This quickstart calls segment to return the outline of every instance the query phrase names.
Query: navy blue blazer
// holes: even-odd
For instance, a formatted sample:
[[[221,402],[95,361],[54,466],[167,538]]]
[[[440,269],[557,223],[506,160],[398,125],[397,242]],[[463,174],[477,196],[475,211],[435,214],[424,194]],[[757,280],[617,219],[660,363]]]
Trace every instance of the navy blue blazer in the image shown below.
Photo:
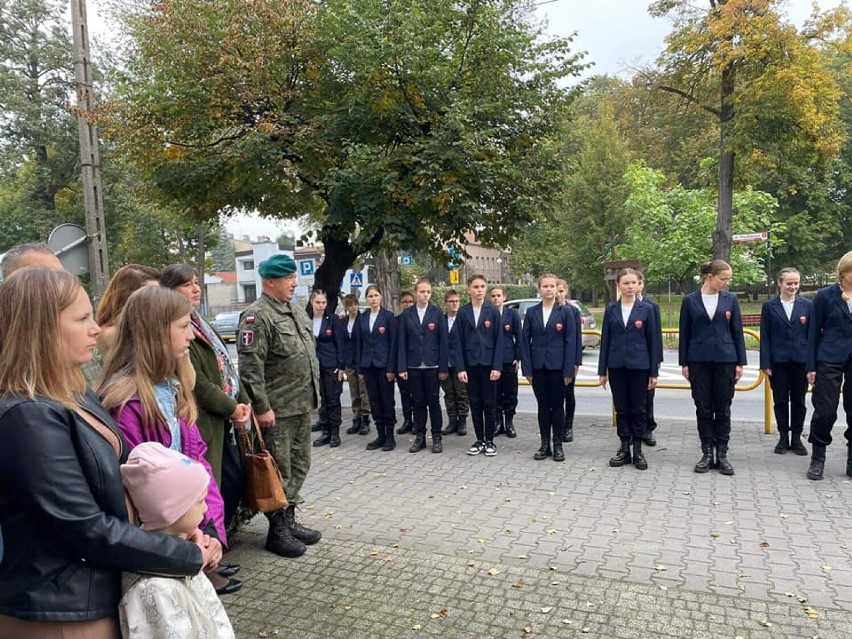
[[[664,360],[664,354],[662,330],[661,310],[659,304],[646,296],[642,296],[641,301],[651,306],[653,310],[659,335],[658,342],[658,353],[657,351],[658,360],[661,364]]]
[[[473,308],[470,302],[461,308],[454,324],[456,352],[454,362],[457,371],[462,372],[473,366],[488,366],[492,370],[502,371],[503,343],[503,334],[499,309],[489,302],[485,301],[481,310],[478,325],[474,320]]]
[[[521,341],[521,352],[523,375],[529,378],[535,369],[561,370],[563,377],[573,378],[576,361],[576,343],[577,323],[571,310],[565,306],[554,306],[545,326],[542,304],[539,303],[528,309],[525,315],[523,326],[523,337]]]
[[[411,368],[418,368],[422,364],[429,367],[438,367],[440,373],[446,373],[448,369],[448,336],[447,325],[442,312],[437,306],[430,304],[426,307],[422,324],[416,306],[408,307],[400,316],[400,322],[398,338],[398,352],[397,372],[403,372]]]
[[[606,376],[608,369],[621,368],[640,370],[648,370],[650,377],[658,377],[661,347],[659,345],[661,335],[653,307],[648,303],[637,299],[634,303],[626,327],[623,321],[620,300],[610,304],[606,307],[603,320],[598,369],[598,376]]]
[[[813,301],[808,339],[808,353],[806,367],[809,372],[817,371],[817,362],[844,363],[852,356],[852,318],[846,302],[842,300],[841,290],[837,283],[819,290]]]
[[[457,336],[458,332],[457,325],[458,316],[456,316],[456,321],[454,321],[453,328],[449,330],[449,322],[447,314],[445,312],[443,316],[445,325],[447,327],[448,337],[448,366],[451,370],[456,368],[456,360],[458,348],[458,340]]]
[[[739,365],[746,365],[747,361],[742,324],[742,316],[736,295],[726,291],[719,292],[718,306],[712,320],[708,317],[699,289],[683,297],[679,322],[679,366],[688,366],[689,362],[702,362],[735,363]]]
[[[377,317],[372,332],[369,325],[370,310],[366,309],[359,316],[353,330],[354,339],[355,367],[358,373],[371,366],[388,370],[392,372],[395,365],[395,358],[392,354],[392,347],[396,325],[396,319],[392,312],[386,309],[381,309]]]
[[[575,366],[581,366],[583,362],[583,352],[582,337],[583,321],[579,309],[569,302],[565,302],[565,306],[570,310],[575,320],[576,327],[575,350]]]
[[[335,315],[325,314],[322,319],[319,334],[316,338],[316,352],[320,368],[327,369],[345,369],[345,359],[343,335],[346,326],[341,326],[339,318]]]
[[[807,360],[807,350],[809,323],[812,307],[812,301],[796,296],[790,320],[788,320],[779,296],[765,302],[762,306],[760,324],[760,369],[771,369],[773,363],[783,363],[792,362],[805,364]]]
[[[504,307],[501,316],[501,322],[503,334],[503,350],[502,363],[505,365],[520,361],[520,342],[522,338],[522,323],[517,309]]]
[[[346,314],[339,319],[340,324],[339,329],[343,336],[344,354],[344,363],[347,368],[354,368],[355,366],[354,342],[355,324],[353,324],[353,331],[352,335],[349,334],[348,325],[349,319],[348,314]],[[354,322],[357,323],[357,315]]]

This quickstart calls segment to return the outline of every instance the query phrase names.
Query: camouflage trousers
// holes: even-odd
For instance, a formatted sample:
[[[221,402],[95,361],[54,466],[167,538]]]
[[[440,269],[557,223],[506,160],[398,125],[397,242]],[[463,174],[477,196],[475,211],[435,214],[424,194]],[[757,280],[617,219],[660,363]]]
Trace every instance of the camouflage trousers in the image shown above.
[[[300,494],[301,489],[311,465],[311,412],[287,417],[276,417],[275,425],[264,433],[264,440],[268,450],[275,460],[279,468],[288,501],[292,504],[298,504],[304,501]]]
[[[357,417],[370,416],[371,411],[365,382],[359,378],[354,368],[347,368],[346,373],[350,394],[353,417]]]

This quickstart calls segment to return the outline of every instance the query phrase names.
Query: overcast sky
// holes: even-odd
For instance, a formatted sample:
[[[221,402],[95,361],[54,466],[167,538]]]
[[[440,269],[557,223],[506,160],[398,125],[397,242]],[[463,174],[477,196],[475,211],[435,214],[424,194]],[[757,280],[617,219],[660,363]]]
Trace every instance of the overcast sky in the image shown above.
[[[651,19],[646,9],[652,0],[541,0],[537,11],[548,23],[548,30],[555,35],[567,36],[575,32],[574,51],[587,51],[585,61],[595,63],[584,75],[605,74],[629,76],[632,68],[641,63],[652,63],[663,48],[664,39],[671,29],[667,19]],[[291,225],[253,217],[242,216],[229,222],[226,227],[237,236],[248,234],[253,237],[260,234],[274,237]],[[788,0],[785,4],[786,12],[790,19],[800,27],[812,12],[812,0]],[[103,30],[102,23],[98,18],[99,0],[89,0],[88,9],[93,34]],[[842,0],[816,0],[822,10],[838,6]],[[704,3],[708,0],[695,0]]]

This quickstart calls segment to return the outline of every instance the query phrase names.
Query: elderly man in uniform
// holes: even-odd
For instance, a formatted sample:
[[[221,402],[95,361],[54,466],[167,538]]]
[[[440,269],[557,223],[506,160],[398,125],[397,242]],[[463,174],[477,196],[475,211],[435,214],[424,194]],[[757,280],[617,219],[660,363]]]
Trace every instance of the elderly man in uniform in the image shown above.
[[[305,527],[295,521],[295,505],[301,502],[300,490],[310,467],[311,443],[310,439],[312,411],[317,407],[319,371],[311,322],[302,308],[291,303],[297,286],[295,261],[287,255],[277,254],[260,263],[258,271],[262,279],[262,295],[241,314],[238,344],[240,378],[252,400],[252,406],[264,435],[266,445],[279,467],[289,503],[289,507],[266,514],[270,524],[265,549],[284,557],[297,557],[304,553],[307,545],[317,543],[321,537],[320,532]]]

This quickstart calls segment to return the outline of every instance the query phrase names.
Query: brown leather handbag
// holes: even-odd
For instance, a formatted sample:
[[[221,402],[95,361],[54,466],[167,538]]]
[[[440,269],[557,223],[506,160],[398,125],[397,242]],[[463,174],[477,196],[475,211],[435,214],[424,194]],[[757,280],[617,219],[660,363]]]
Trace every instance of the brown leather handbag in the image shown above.
[[[266,448],[262,434],[254,414],[250,417],[252,425],[251,434],[245,429],[240,431],[243,447],[243,461],[245,481],[243,499],[243,506],[266,513],[286,507],[288,503],[279,469],[273,457]]]

